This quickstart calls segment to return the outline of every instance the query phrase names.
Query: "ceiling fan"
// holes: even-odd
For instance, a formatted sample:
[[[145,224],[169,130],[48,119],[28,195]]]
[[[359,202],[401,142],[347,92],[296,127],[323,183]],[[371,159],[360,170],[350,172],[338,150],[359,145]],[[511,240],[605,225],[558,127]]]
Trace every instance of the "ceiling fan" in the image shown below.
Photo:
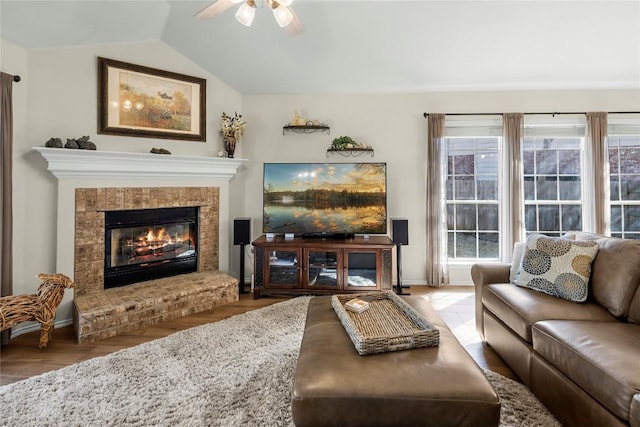
[[[261,1],[263,8],[265,4],[272,10],[275,19],[279,26],[284,29],[291,35],[298,35],[304,31],[302,24],[291,7],[293,0],[217,0],[197,13],[196,12],[195,17],[201,19],[209,19],[227,10],[236,4],[243,3],[237,10],[235,14],[236,19],[242,24],[246,26],[251,26],[256,13],[256,2]]]

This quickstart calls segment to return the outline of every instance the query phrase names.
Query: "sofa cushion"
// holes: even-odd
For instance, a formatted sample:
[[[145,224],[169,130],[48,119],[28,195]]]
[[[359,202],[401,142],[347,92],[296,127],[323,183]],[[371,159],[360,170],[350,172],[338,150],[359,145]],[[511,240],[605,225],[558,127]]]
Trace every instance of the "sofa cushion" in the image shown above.
[[[527,237],[525,253],[514,280],[515,284],[537,290],[553,296],[559,297],[576,302],[583,302],[587,300],[588,294],[588,284],[591,273],[591,264],[598,251],[598,244],[594,241],[575,241],[563,238],[553,238],[534,233]]]
[[[640,326],[627,323],[613,322],[551,320],[538,322],[532,326],[534,351],[563,373],[617,416],[624,420],[629,420],[631,403],[634,396],[640,389]]]
[[[484,306],[525,341],[531,344],[531,325],[537,321],[553,319],[607,321],[619,323],[616,318],[600,305],[593,303],[576,304],[570,301],[554,297],[540,292],[510,284],[491,284],[484,287],[482,298]]]
[[[609,310],[615,316],[624,317],[628,315],[631,302],[640,282],[640,240],[613,238],[597,239],[599,247],[598,254],[592,265],[591,285],[594,299]]]
[[[579,231],[570,231],[561,237],[573,240],[590,240],[594,241],[608,236],[599,234],[587,232]]]
[[[628,318],[627,319],[628,321],[633,323],[640,324],[640,286],[639,286],[632,301],[630,305]]]
[[[634,395],[631,406],[630,413],[630,427],[640,427],[640,393],[635,395]]]

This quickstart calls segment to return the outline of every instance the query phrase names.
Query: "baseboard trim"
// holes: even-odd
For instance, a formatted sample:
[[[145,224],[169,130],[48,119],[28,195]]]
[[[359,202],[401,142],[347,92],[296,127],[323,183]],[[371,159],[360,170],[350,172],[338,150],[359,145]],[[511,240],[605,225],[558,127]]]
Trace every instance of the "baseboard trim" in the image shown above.
[[[28,333],[38,331],[41,329],[40,324],[36,322],[25,322],[12,328],[11,336],[12,338]],[[63,319],[54,322],[54,329],[68,326],[73,325],[73,318]]]
[[[430,286],[425,281],[415,280],[404,280],[402,281],[403,285],[420,286]],[[449,285],[458,286],[473,286],[473,282],[461,281],[450,281]],[[393,282],[393,286],[397,286],[397,282]]]

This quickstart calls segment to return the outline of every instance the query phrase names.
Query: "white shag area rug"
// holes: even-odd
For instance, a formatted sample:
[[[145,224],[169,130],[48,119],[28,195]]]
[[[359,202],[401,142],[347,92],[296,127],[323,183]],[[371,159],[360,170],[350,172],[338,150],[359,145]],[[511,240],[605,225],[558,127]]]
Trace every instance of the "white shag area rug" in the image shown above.
[[[299,297],[213,323],[178,332],[166,337],[4,386],[0,387],[0,425],[9,426],[222,426],[292,426],[291,407],[291,388],[308,305],[310,297]],[[486,371],[487,376],[502,399],[501,427],[554,427],[559,425],[538,400],[524,386],[495,373]]]

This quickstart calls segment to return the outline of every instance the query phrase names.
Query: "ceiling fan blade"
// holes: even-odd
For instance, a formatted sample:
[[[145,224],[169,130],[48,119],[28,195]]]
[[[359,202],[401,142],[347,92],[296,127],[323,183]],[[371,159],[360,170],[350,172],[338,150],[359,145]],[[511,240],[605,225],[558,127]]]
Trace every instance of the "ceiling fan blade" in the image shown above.
[[[234,2],[231,0],[216,0],[216,1],[202,9],[194,15],[196,18],[203,19],[208,19],[213,17],[225,11],[234,5]]]
[[[293,19],[290,24],[285,27],[284,28],[284,29],[289,35],[294,36],[298,35],[304,32],[304,28],[300,20],[293,9],[290,6],[289,9],[293,15]]]

